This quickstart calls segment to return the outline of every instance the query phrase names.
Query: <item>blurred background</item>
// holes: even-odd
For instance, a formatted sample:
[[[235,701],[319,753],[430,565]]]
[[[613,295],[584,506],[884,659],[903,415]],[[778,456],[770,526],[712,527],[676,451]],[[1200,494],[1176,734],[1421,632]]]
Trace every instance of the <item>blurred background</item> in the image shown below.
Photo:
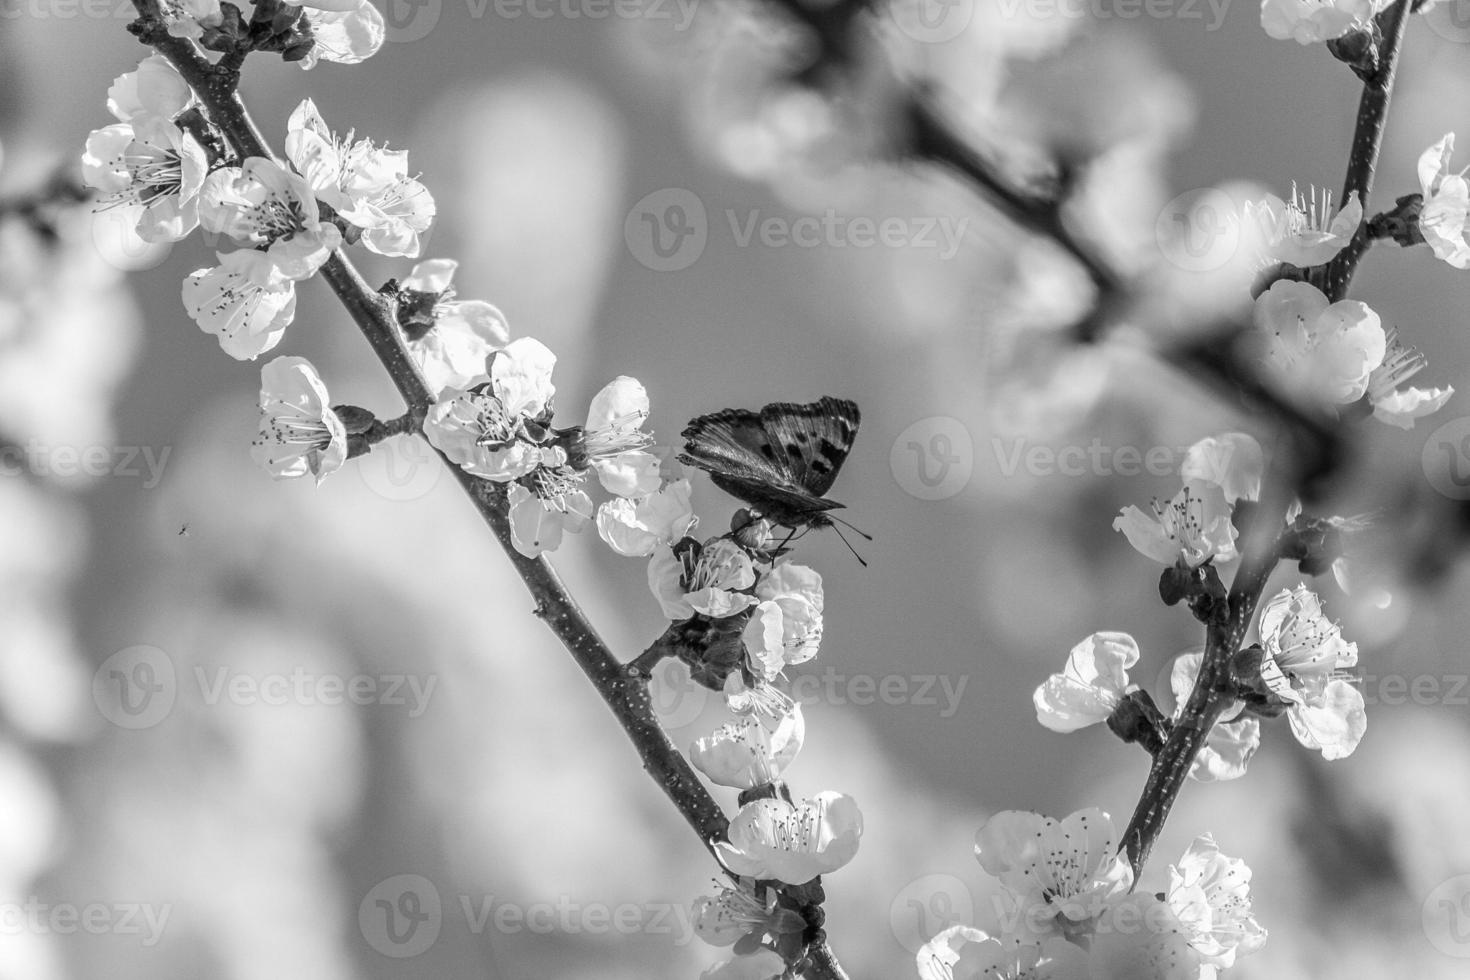
[[[874,538],[863,569],[832,534],[805,537],[797,555],[826,578],[826,632],[820,658],[792,672],[808,716],[807,746],[788,776],[798,794],[840,789],[863,806],[867,834],[852,866],[826,880],[831,941],[854,976],[912,976],[913,950],[948,920],[995,926],[992,887],[971,857],[974,831],[991,811],[1019,807],[1059,816],[1095,804],[1127,822],[1148,758],[1097,729],[1068,738],[1036,725],[1030,693],[1090,631],[1128,630],[1140,641],[1144,684],[1201,635],[1188,614],[1157,602],[1156,569],[1109,527],[1119,507],[1174,493],[1177,476],[1109,470],[1124,446],[1172,463],[1199,437],[1242,424],[1233,407],[1153,363],[1129,341],[1070,351],[1055,331],[1086,304],[1085,281],[1045,244],[1026,239],[959,183],[919,165],[864,165],[863,91],[833,100],[769,80],[784,53],[747,7],[704,0],[629,8],[452,0],[388,1],[389,42],[368,64],[300,69],[263,56],[249,62],[243,92],[256,120],[279,148],[290,109],[309,93],[334,127],[406,147],[440,207],[423,255],[458,257],[460,295],[487,299],[558,353],[558,406],[573,417],[609,378],[630,373],[647,385],[660,444],[702,412],[833,394],[858,400],[865,423],[833,494]],[[232,361],[182,313],[179,281],[214,258],[197,238],[160,251],[132,249],[104,223],[65,220],[55,243],[0,225],[0,433],[50,455],[0,481],[0,978],[691,978],[723,955],[691,936],[686,909],[717,873],[559,646],[447,474],[416,443],[396,439],[321,484],[273,482],[250,462],[259,366]],[[1245,0],[1154,4],[963,0],[953,30],[897,12],[874,32],[904,72],[930,78],[964,130],[1023,159],[1064,148],[1097,156],[1081,217],[1124,267],[1155,266],[1159,288],[1186,305],[1215,303],[1204,281],[1235,254],[1182,248],[1175,219],[1209,201],[1341,182],[1359,85],[1325,50],[1269,40]],[[1452,558],[1436,578],[1397,581],[1386,609],[1318,585],[1362,657],[1370,730],[1354,757],[1328,765],[1272,723],[1244,781],[1188,787],[1152,862],[1153,884],[1199,832],[1253,867],[1256,913],[1272,939],[1231,973],[1239,978],[1466,977],[1470,963],[1470,703],[1465,564]],[[0,197],[33,191],[102,124],[107,86],[145,53],[125,30],[131,7],[7,0],[0,32]],[[1470,116],[1470,14],[1447,4],[1411,25],[1375,203],[1415,191],[1418,152]],[[1427,383],[1470,391],[1469,280],[1418,250],[1379,249],[1366,262],[1354,289],[1430,358]],[[621,559],[585,532],[553,558],[615,651],[632,656],[664,628],[640,559]],[[310,357],[338,400],[396,415],[394,392],[321,282],[305,285],[281,352]],[[1368,422],[1357,462],[1337,491],[1349,513],[1408,483],[1429,493],[1422,460],[1470,432],[1459,396],[1409,434]],[[720,724],[724,706],[665,677],[659,707],[681,747]],[[709,530],[723,528],[735,503],[694,473],[696,507]],[[894,244],[858,245],[855,218],[896,221]],[[58,447],[100,448],[103,474],[89,477]],[[370,282],[405,274],[409,264],[362,255]],[[1300,580],[1294,567],[1281,570],[1267,593]]]

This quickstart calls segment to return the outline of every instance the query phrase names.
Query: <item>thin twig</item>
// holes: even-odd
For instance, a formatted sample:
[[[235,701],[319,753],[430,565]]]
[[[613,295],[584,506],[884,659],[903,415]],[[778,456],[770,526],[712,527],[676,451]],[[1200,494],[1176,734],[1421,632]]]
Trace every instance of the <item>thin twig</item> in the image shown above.
[[[1377,18],[1383,38],[1376,72],[1364,82],[1341,201],[1346,202],[1350,194],[1357,193],[1366,214],[1368,208],[1396,76],[1398,57],[1407,27],[1412,0],[1398,0]],[[1334,302],[1344,298],[1360,260],[1372,243],[1368,222],[1364,222],[1346,247],[1328,263],[1322,274],[1323,292]]]
[[[1155,756],[1141,798],[1123,835],[1123,848],[1136,872],[1141,871],[1201,748],[1217,720],[1235,698],[1229,675],[1230,663],[1244,640],[1265,584],[1279,561],[1279,539],[1291,493],[1286,483],[1270,488],[1253,515],[1242,545],[1242,558],[1229,594],[1229,615],[1225,623],[1208,626],[1204,656],[1195,685],[1161,750]]]
[[[546,560],[522,555],[513,545],[504,488],[469,474],[440,454],[442,460],[496,537],[536,602],[536,612],[572,655],[637,749],[644,766],[713,856],[713,844],[725,839],[729,821],[690,765],[666,735],[653,710],[647,682],[640,670],[619,663]],[[274,157],[237,94],[238,72],[213,66],[190,42],[168,35],[159,16],[158,0],[132,0],[141,17],[131,30],[144,42],[162,53],[188,82],[234,150],[242,156]],[[410,413],[421,419],[435,400],[410,356],[397,329],[390,300],[374,291],[340,250],[322,266],[321,272],[388,372]],[[809,947],[807,976],[816,980],[845,980],[845,975],[828,945],[821,943]]]
[[[1230,594],[1228,623],[1208,628],[1204,658],[1194,688],[1162,751],[1156,756],[1137,807],[1123,837],[1123,846],[1136,872],[1143,867],[1192,766],[1213,725],[1232,700],[1228,674],[1230,662],[1240,648],[1266,582],[1279,559],[1279,536],[1292,484],[1309,474],[1313,464],[1308,458],[1305,473],[1299,470],[1296,481],[1281,481],[1256,510]],[[1383,39],[1376,71],[1364,82],[1342,199],[1355,192],[1366,209],[1385,130],[1397,65],[1412,0],[1398,0],[1378,18]],[[1343,298],[1357,266],[1370,243],[1368,222],[1362,223],[1350,244],[1324,268],[1321,279],[1324,291],[1332,302]],[[1286,443],[1304,452],[1309,444],[1299,437]]]

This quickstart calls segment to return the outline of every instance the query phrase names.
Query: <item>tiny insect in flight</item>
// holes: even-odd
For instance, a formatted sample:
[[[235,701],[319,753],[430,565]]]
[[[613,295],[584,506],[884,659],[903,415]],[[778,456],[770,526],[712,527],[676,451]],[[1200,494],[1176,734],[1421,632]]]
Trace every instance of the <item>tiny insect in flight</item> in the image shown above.
[[[686,442],[680,462],[708,471],[715,485],[750,505],[761,516],[794,532],[830,526],[841,523],[870,541],[872,537],[828,513],[845,505],[825,497],[850,451],[860,423],[860,411],[854,402],[828,396],[808,404],[774,402],[759,410],[727,409],[693,419],[681,433]],[[861,564],[867,563],[853,551]]]

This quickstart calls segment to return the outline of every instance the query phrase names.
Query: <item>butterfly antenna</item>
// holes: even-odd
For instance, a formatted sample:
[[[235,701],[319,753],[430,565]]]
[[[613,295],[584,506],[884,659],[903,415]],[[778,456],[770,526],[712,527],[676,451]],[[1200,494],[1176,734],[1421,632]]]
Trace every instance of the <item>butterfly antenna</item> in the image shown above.
[[[834,524],[833,529],[839,538],[864,568],[868,567],[866,560],[860,555],[843,534],[841,530]],[[842,523],[871,541],[872,538],[843,521]]]
[[[831,515],[831,520],[835,523],[840,524],[848,528],[866,540],[870,542],[874,540],[873,536],[863,531],[845,520]]]

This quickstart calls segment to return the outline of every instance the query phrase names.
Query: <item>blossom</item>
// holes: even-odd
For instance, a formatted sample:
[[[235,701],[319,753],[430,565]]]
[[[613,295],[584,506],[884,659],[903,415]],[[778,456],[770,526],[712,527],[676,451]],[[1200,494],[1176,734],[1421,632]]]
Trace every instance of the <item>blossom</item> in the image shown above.
[[[1200,782],[1227,781],[1244,776],[1248,763],[1260,746],[1260,722],[1258,718],[1244,713],[1245,704],[1237,700],[1223,711],[1191,765],[1190,777]],[[1180,718],[1195,684],[1203,659],[1203,651],[1198,650],[1179,654],[1171,665],[1169,681],[1176,705],[1173,717],[1176,722]]]
[[[816,656],[823,631],[823,597],[821,576],[811,568],[782,561],[766,571],[756,584],[757,607],[745,629],[745,640],[752,670],[770,681],[787,666],[805,662]]]
[[[1227,503],[1232,505],[1242,499],[1254,501],[1259,498],[1264,471],[1264,454],[1257,440],[1247,433],[1230,432],[1200,439],[1188,449],[1180,471],[1183,480],[1200,479],[1220,487]]]
[[[1254,319],[1266,342],[1266,362],[1286,388],[1327,404],[1350,404],[1366,394],[1371,374],[1384,360],[1388,343],[1378,315],[1365,304],[1348,299],[1331,304],[1322,292],[1308,283],[1280,279],[1255,300]]]
[[[220,0],[161,0],[159,8],[168,32],[171,36],[197,39],[201,37],[205,28],[219,26],[223,20]]]
[[[786,964],[780,954],[765,946],[761,946],[751,953],[737,955],[733,959],[719,963],[705,971],[701,975],[701,980],[777,980],[786,973]]]
[[[795,758],[804,740],[804,721],[800,705],[793,705],[791,709],[776,720],[771,732],[755,715],[746,715],[722,726],[713,733],[695,741],[689,751],[690,762],[716,784],[741,789],[749,789],[776,781]]]
[[[684,536],[696,522],[691,503],[691,485],[689,479],[681,479],[667,484],[655,492],[639,498],[616,497],[600,506],[596,518],[599,535],[616,552],[625,556],[651,556],[660,545],[668,545]]]
[[[334,224],[321,221],[317,204],[306,181],[264,157],[250,157],[239,167],[222,167],[208,174],[200,193],[199,222],[205,231],[225,234],[240,245],[267,246],[266,253],[285,276],[295,281],[311,277],[341,241],[341,234]]]
[[[1302,45],[1331,40],[1358,29],[1366,29],[1374,16],[1389,5],[1392,0],[1261,0],[1261,23],[1267,34],[1278,40],[1293,39]]]
[[[1020,902],[1024,910],[1041,913],[1039,918],[1055,918],[1058,914],[1074,922],[1094,917],[1099,902],[1127,892],[1133,884],[1133,871],[1125,858],[1117,852],[1117,839],[1110,816],[1098,808],[1079,810],[1060,821],[1031,812],[1005,810],[992,816],[977,833],[975,851],[983,870],[999,879]]]
[[[1396,327],[1387,332],[1387,351],[1383,361],[1370,375],[1367,393],[1375,418],[1405,430],[1413,428],[1415,420],[1435,412],[1446,403],[1455,390],[1451,387],[1426,389],[1401,386],[1408,380],[1420,372],[1427,364],[1425,357],[1414,348],[1401,343]]]
[[[509,329],[503,313],[489,303],[477,300],[455,301],[451,281],[458,262],[441,258],[418,263],[401,285],[401,290],[435,297],[429,310],[431,326],[421,334],[408,337],[407,348],[423,374],[426,385],[437,396],[447,388],[466,389],[487,379],[485,368],[487,358],[509,341]]]
[[[1210,834],[1195,839],[1177,864],[1169,868],[1169,885],[1164,897],[1182,927],[1189,942],[1207,964],[1221,968],[1231,968],[1237,956],[1252,953],[1263,946],[1268,935],[1252,915],[1249,888],[1251,872],[1242,860],[1223,855]]]
[[[1063,939],[1048,939],[1039,944],[1023,942],[1008,938],[993,938],[984,931],[958,923],[942,930],[920,949],[917,955],[917,970],[920,980],[1068,980],[1088,980],[1087,954],[1082,948]]]
[[[1290,203],[1270,194],[1259,202],[1246,202],[1245,213],[1247,220],[1254,220],[1261,232],[1269,263],[1286,263],[1301,267],[1321,265],[1331,260],[1351,241],[1363,220],[1363,207],[1356,191],[1350,194],[1345,205],[1333,217],[1331,192],[1310,188],[1308,197],[1300,194],[1294,184]]]
[[[1125,507],[1114,521],[1112,527],[1123,533],[1134,548],[1147,557],[1166,565],[1173,565],[1181,559],[1193,567],[1213,559],[1229,560],[1235,557],[1237,532],[1231,520],[1232,508],[1219,484],[1197,477],[1186,480],[1182,489],[1166,504],[1156,499],[1151,503],[1152,517],[1135,506]]]
[[[311,70],[322,60],[346,64],[359,63],[375,54],[382,47],[386,34],[386,24],[381,14],[370,0],[356,0],[352,5],[332,3],[330,8],[345,7],[349,9],[329,9],[326,3],[310,3],[300,2],[293,4],[313,8],[307,18],[311,28],[314,44],[300,63],[304,69]]]
[[[133,121],[114,124],[91,132],[82,161],[84,183],[100,192],[97,209],[125,209],[139,237],[148,242],[180,241],[198,226],[198,197],[208,170],[208,157],[194,138],[164,117],[142,114]]]
[[[347,456],[347,435],[342,421],[330,406],[327,390],[311,363],[301,357],[277,357],[262,368],[262,387],[259,400],[261,415],[259,433],[252,445],[252,457],[276,479],[295,478],[311,472],[319,482],[342,466]]]
[[[1339,626],[1324,617],[1319,598],[1303,585],[1293,590],[1284,590],[1268,601],[1260,617],[1260,632],[1263,649],[1262,678],[1268,688],[1288,704],[1288,715],[1294,735],[1306,747],[1320,751],[1329,761],[1351,755],[1367,728],[1363,694],[1345,676],[1344,670],[1357,665],[1357,645],[1342,638]]]
[[[590,521],[593,513],[592,501],[582,488],[583,475],[564,464],[564,451],[554,447],[542,455],[540,463],[534,470],[511,485],[508,495],[509,513],[513,544],[524,556],[533,557],[558,548],[566,531],[578,532]]]
[[[622,497],[646,495],[659,488],[659,460],[646,450],[653,440],[640,429],[649,412],[649,399],[643,385],[631,377],[619,376],[599,391],[592,400],[581,439],[576,446],[577,466],[592,466],[605,489]]]
[[[761,799],[745,804],[729,824],[727,841],[714,844],[717,858],[734,874],[762,879],[773,879],[799,886],[822,874],[833,872],[847,864],[856,853],[863,831],[862,815],[854,800],[842,793],[824,792],[797,805],[778,799]]]
[[[727,538],[713,538],[698,548],[659,547],[650,562],[648,572],[650,586],[669,620],[680,621],[702,614],[714,618],[723,618],[743,612],[758,601],[749,591],[755,584],[756,578],[753,562],[745,551]]]
[[[779,935],[803,931],[806,922],[798,913],[778,906],[775,890],[758,884],[753,878],[737,878],[734,888],[720,884],[718,895],[702,896],[693,903],[691,920],[695,934],[713,946],[730,946],[745,936]]]
[[[183,282],[182,299],[187,311],[204,332],[216,335],[224,351],[238,360],[252,359],[277,345],[295,316],[295,283],[283,274],[266,253],[248,249],[218,255],[219,266],[197,270]]]
[[[312,99],[304,99],[289,116],[286,155],[320,200],[332,207],[338,216],[361,231],[361,242],[368,249],[382,255],[415,257],[420,251],[419,235],[428,229],[436,213],[436,205],[427,187],[407,174],[407,151],[378,148],[369,139],[354,141],[351,133],[339,140],[326,125]]]
[[[1418,229],[1436,257],[1459,269],[1470,268],[1470,247],[1465,236],[1467,213],[1470,208],[1470,183],[1464,175],[1464,171],[1450,172],[1449,162],[1454,146],[1454,133],[1448,133],[1421,154],[1416,167],[1423,195],[1419,214]]]
[[[525,426],[543,420],[555,389],[550,379],[557,357],[535,338],[519,338],[491,356],[487,381],[466,390],[446,388],[425,419],[424,430],[429,442],[465,471],[485,479],[504,483],[526,476],[546,461],[555,467],[565,463],[565,453],[556,447],[546,448],[525,437]]]
[[[127,123],[141,117],[153,117],[171,120],[194,102],[194,96],[188,84],[168,60],[160,54],[153,54],[142,60],[137,69],[117,77],[108,89],[107,108],[118,121]]]
[[[1131,635],[1119,632],[1097,632],[1086,638],[1072,648],[1063,671],[1053,675],[1034,692],[1033,701],[1039,722],[1050,730],[1066,733],[1108,720],[1130,687],[1128,669],[1137,663],[1141,653]]]

